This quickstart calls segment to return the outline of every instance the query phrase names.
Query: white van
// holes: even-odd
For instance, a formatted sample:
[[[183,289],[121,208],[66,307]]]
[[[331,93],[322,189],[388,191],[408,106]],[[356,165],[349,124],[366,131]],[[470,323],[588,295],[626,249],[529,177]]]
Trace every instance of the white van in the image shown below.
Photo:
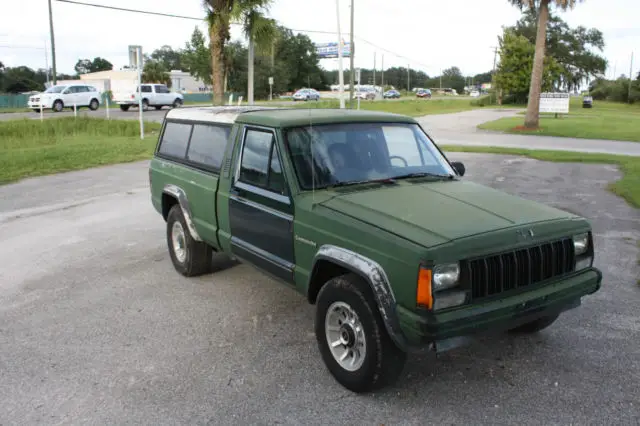
[[[67,84],[53,86],[47,89],[43,92],[30,97],[28,103],[28,107],[39,113],[41,108],[47,109],[51,109],[55,112],[61,112],[65,108],[74,108],[87,107],[94,111],[98,109],[101,102],[101,94],[95,87],[84,84]]]

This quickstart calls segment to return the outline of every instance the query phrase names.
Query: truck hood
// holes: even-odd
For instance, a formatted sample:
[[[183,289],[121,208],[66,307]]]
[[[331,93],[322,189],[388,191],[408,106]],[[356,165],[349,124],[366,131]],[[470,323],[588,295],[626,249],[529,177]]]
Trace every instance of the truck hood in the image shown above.
[[[348,192],[344,187],[341,193],[321,203],[325,207],[344,214],[427,247],[444,243],[456,239],[516,226],[551,220],[577,218],[573,214],[468,181],[453,181],[418,183],[403,182],[381,188]]]

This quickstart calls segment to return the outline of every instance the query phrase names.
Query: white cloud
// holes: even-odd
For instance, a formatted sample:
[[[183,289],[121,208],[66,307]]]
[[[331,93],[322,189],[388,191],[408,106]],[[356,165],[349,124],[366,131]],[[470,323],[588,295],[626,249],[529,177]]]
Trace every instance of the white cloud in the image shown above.
[[[421,0],[397,0],[393,2],[378,0],[355,0],[356,66],[373,67],[374,51],[380,68],[383,53],[385,66],[410,66],[422,69],[435,76],[441,69],[456,65],[467,75],[490,70],[493,64],[493,50],[503,25],[512,25],[521,13],[506,0],[429,2]],[[127,45],[141,43],[147,53],[165,44],[182,48],[197,24],[205,31],[206,26],[198,21],[138,14],[76,5],[53,0],[53,7],[58,71],[71,73],[78,58],[105,57],[117,67],[127,64]],[[0,60],[11,67],[24,64],[36,68],[45,66],[44,48],[49,33],[48,12],[45,0],[6,1],[0,20]],[[632,0],[610,0],[606,2],[592,0],[578,4],[574,10],[561,14],[572,26],[581,25],[602,29],[607,45],[605,53],[612,67],[616,64],[618,74],[628,71],[630,53],[640,42],[636,19],[640,14],[640,4]],[[335,31],[337,26],[335,0],[275,0],[270,13],[285,26],[296,29]],[[81,0],[87,2],[196,17],[205,15],[200,0],[186,0],[179,2],[162,0]],[[349,0],[340,0],[341,29],[347,40],[349,28]],[[335,41],[336,35],[308,34],[316,42]],[[324,60],[321,64],[327,68],[337,68],[336,60]],[[362,39],[395,53],[384,52],[366,43]],[[235,26],[231,31],[234,38],[242,36]]]

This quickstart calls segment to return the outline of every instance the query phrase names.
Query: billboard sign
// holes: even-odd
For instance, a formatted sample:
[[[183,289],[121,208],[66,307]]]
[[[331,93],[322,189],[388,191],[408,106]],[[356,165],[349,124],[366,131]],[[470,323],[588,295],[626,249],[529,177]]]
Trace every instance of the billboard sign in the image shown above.
[[[558,113],[569,114],[569,105],[570,97],[569,93],[541,93],[540,98],[539,113]]]
[[[338,42],[331,42],[329,43],[315,43],[317,56],[319,59],[334,58],[338,58]],[[350,57],[351,52],[350,43],[343,41],[342,56],[345,57]]]

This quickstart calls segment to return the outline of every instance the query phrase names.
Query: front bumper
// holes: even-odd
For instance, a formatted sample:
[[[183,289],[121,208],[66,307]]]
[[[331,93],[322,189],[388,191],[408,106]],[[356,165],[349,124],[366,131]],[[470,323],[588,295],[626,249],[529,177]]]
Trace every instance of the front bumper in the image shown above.
[[[450,349],[464,343],[467,338],[475,335],[508,330],[545,316],[557,314],[580,305],[583,296],[595,293],[601,286],[602,274],[597,268],[590,268],[534,289],[498,299],[475,303],[445,312],[424,315],[399,306],[397,310],[399,322],[408,345],[417,348],[427,346],[439,352]]]
[[[42,108],[44,109],[48,109],[52,108],[52,101],[41,100],[39,101],[28,101],[28,108],[33,109],[38,109]]]

